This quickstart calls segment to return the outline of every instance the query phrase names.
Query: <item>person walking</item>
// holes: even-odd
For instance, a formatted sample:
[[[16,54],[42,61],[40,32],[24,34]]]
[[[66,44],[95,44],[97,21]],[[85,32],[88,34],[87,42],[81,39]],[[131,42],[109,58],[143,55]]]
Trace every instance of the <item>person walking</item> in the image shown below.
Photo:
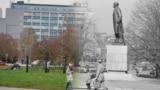
[[[103,60],[98,60],[98,64],[96,72],[95,82],[99,82],[101,87],[99,88],[102,88],[103,90],[107,90],[109,89],[105,87],[104,80],[105,82],[103,71],[104,73],[104,69],[105,69],[103,64],[102,61]],[[94,89],[97,90],[97,88]]]
[[[48,60],[47,63],[47,71],[49,74],[50,64],[50,60]]]
[[[70,86],[71,90],[73,90],[72,84],[73,78],[73,66],[70,62],[69,65],[67,68],[66,73],[67,77],[67,81],[66,85],[65,90],[69,90],[68,89]]]

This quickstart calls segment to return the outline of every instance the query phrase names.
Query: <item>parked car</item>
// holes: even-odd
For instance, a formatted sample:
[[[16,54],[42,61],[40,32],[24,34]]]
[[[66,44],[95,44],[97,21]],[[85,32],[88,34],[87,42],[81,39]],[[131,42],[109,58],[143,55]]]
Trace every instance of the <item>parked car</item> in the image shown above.
[[[155,68],[153,67],[149,67],[143,66],[145,67],[140,67],[136,69],[137,75],[138,76],[155,76]]]
[[[2,61],[0,61],[0,66],[6,66],[6,63]]]

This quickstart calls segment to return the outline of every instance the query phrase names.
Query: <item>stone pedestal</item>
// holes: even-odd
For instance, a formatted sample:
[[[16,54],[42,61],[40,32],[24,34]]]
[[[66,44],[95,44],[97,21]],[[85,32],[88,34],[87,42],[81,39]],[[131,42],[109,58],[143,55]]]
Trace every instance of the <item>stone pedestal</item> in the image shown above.
[[[116,71],[120,72],[118,71],[122,72],[126,72],[128,70],[127,66],[128,68],[127,63],[127,53],[128,49],[127,51],[127,46],[117,45],[106,45],[106,51],[107,49],[106,58],[106,67],[107,71],[114,71],[118,72]]]
[[[105,80],[118,80],[131,81],[135,81],[136,80],[134,76],[131,74],[127,74],[124,72],[105,72],[104,74]]]
[[[119,45],[106,45],[106,51],[107,49],[106,58],[106,68],[107,72],[104,73],[105,79],[106,80],[134,80],[133,76],[131,75],[133,74],[127,74],[126,72],[128,71],[127,58],[127,52],[128,54],[127,46]]]

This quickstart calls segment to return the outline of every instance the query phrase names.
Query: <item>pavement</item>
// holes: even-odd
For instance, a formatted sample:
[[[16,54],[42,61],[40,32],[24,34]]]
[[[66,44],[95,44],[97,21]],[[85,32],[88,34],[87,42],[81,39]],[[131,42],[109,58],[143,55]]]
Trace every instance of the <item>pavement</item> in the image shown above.
[[[19,88],[7,87],[0,87],[0,90],[37,90],[35,89],[29,89]]]
[[[126,81],[128,80],[107,80],[105,81],[105,85],[108,89],[109,90],[160,90],[160,79],[152,78],[147,78],[139,77],[135,77],[137,76],[133,74],[133,75],[135,79],[136,80],[130,81],[132,80]],[[76,84],[74,84],[75,89],[73,90],[87,90],[85,81],[87,77],[87,74],[85,73],[77,73],[77,77],[78,75],[76,82]]]

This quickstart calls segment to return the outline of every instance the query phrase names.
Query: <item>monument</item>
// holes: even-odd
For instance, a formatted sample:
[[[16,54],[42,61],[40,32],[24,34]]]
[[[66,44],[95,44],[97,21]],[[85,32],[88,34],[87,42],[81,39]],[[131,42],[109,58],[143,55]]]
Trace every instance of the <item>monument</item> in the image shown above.
[[[113,13],[113,23],[115,36],[116,40],[115,38],[115,43],[124,44],[125,46],[124,38],[124,34],[123,36],[124,32],[122,20],[122,16],[121,9],[119,7],[119,3],[118,2],[114,2],[113,7],[114,8]]]
[[[119,6],[118,8],[119,4],[118,2],[114,2],[113,7],[114,8],[113,13],[113,23],[115,35],[115,39],[114,43],[117,43],[113,45],[106,45],[106,71],[108,72],[104,73],[105,79],[106,80],[134,80],[133,76],[132,75],[127,73],[128,71],[128,63],[127,59],[128,49],[126,45],[125,45],[123,33],[124,33],[122,21],[122,14],[120,9]]]

